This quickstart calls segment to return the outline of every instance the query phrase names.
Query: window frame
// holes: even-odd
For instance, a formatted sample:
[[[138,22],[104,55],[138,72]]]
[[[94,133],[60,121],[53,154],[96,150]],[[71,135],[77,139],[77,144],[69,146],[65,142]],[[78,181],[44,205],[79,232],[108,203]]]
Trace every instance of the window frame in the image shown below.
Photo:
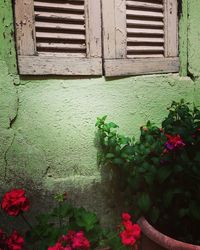
[[[105,77],[116,76],[141,75],[159,73],[174,73],[179,72],[178,41],[178,0],[164,0],[165,12],[164,22],[165,22],[165,58],[126,58],[127,41],[126,20],[126,0],[85,0],[85,14],[86,36],[86,43],[87,53],[86,58],[58,56],[56,55],[39,55],[36,50],[36,45],[34,9],[34,0],[16,0],[15,5],[16,41],[18,60],[19,75],[64,75],[68,76],[95,75],[102,75],[104,71]],[[174,23],[176,28],[174,30]]]
[[[86,37],[86,47],[87,49],[86,58],[70,57],[51,55],[39,55],[36,50],[35,22],[34,13],[34,0],[16,0],[15,3],[15,12],[16,34],[17,53],[18,57],[18,63],[19,73],[22,75],[102,75],[102,58],[101,25],[101,9],[100,0],[85,0],[85,15]]]
[[[103,62],[104,68],[105,76],[116,76],[139,75],[143,74],[164,73],[172,73],[179,72],[178,42],[178,1],[172,0],[164,0],[164,16],[165,50],[165,58],[136,58],[132,59],[126,57],[127,40],[126,27],[126,0],[102,0],[103,16],[102,20],[103,22],[103,29],[104,37],[103,35],[104,51],[103,57],[104,63]],[[112,11],[112,15],[110,15],[110,8]],[[174,30],[174,24],[176,28]]]

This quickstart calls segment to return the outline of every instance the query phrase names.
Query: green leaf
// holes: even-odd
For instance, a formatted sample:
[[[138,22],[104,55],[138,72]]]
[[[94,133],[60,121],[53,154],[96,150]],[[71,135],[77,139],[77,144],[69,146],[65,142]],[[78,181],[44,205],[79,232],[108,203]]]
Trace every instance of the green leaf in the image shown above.
[[[191,216],[195,219],[199,221],[200,221],[200,205],[195,201],[191,201],[189,209]]]
[[[111,122],[109,123],[108,124],[109,128],[117,128],[120,127],[116,124],[112,122]]]
[[[87,211],[83,208],[80,208],[75,210],[75,220],[77,224],[80,228],[82,228],[86,230],[86,232],[90,231],[94,228],[98,221],[96,215],[97,214],[95,214]]]
[[[124,163],[124,161],[120,158],[115,158],[113,161],[114,164],[119,165],[123,165]]]
[[[160,215],[160,211],[157,207],[153,207],[150,212],[150,218],[153,223],[156,223]]]
[[[158,169],[158,175],[157,173],[158,180],[161,184],[171,175],[172,171],[169,167],[162,167]]]
[[[145,212],[148,212],[150,208],[151,204],[151,201],[149,195],[146,193],[142,193],[138,200],[138,205],[141,210]]]
[[[115,157],[116,156],[112,153],[107,153],[105,157],[107,158],[105,159],[111,159]]]
[[[71,205],[69,204],[63,203],[58,207],[54,208],[52,214],[53,217],[63,218],[72,216],[73,212],[73,209]]]

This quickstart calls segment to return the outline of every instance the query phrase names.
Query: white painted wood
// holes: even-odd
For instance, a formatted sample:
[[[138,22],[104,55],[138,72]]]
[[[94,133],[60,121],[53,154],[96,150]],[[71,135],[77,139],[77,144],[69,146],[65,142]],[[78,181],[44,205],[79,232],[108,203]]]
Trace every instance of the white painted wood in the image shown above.
[[[164,58],[164,55],[162,54],[144,54],[146,53],[140,54],[135,54],[137,53],[131,54],[129,53],[127,56],[127,58],[133,59],[134,58],[144,58],[142,59],[146,58],[144,59],[149,58]]]
[[[154,19],[154,21],[150,20],[143,20],[131,19],[127,19],[127,25],[129,26],[133,25],[135,26],[139,26],[143,25],[141,26],[154,27],[162,27],[164,26],[164,22],[160,20],[155,21]]]
[[[101,75],[102,73],[102,65],[101,58],[73,58],[46,56],[19,56],[19,70],[21,75],[76,75]]]
[[[83,34],[76,34],[62,33],[58,33],[42,32],[36,32],[36,37],[39,38],[55,39],[60,39],[75,40],[80,40],[85,41],[85,35]]]
[[[159,18],[163,18],[164,16],[162,12],[150,11],[137,10],[133,9],[127,9],[126,13],[128,16],[132,16],[145,17],[150,17]]]
[[[49,48],[64,49],[62,50],[66,49],[79,50],[87,48],[85,46],[85,44],[81,44],[65,43],[51,43],[43,42],[39,42],[38,44],[37,42],[37,47],[40,48]]]
[[[101,29],[101,4],[100,0],[85,0],[85,14],[86,34],[86,39],[87,53],[87,57],[90,58],[96,57],[97,58],[101,58],[102,56],[102,40]]]
[[[74,24],[63,23],[59,23],[53,22],[55,23],[49,22],[36,21],[35,24],[36,28],[51,29],[55,29],[60,30],[60,29],[64,30],[79,31],[85,31],[85,29],[84,25]]]
[[[163,43],[164,45],[164,38],[159,38],[155,37],[157,38],[149,37],[139,37],[135,36],[133,37],[129,37],[127,38],[127,42],[134,43],[132,42],[136,42],[145,43],[143,42],[148,43]]]
[[[64,3],[57,2],[59,3],[49,2],[51,1],[47,2],[37,1],[35,0],[34,3],[34,7],[37,8],[56,10],[72,10],[78,12],[83,12],[84,10],[84,5],[80,5],[69,3],[62,2]]]
[[[163,8],[163,4],[159,3],[152,3],[136,1],[127,0],[126,3],[127,6],[132,7],[138,7],[146,9],[146,8],[149,9],[155,9],[162,10]]]
[[[126,22],[126,0],[115,0],[115,40],[116,38],[115,47],[116,45],[115,50],[116,50],[115,55],[116,58],[126,58],[126,45],[127,41]]]
[[[145,28],[147,29],[141,28],[127,28],[127,32],[130,34],[158,34],[162,35],[164,34],[164,30],[162,29],[155,29]]]
[[[35,40],[34,15],[33,0],[20,0],[15,1],[15,17],[16,31],[16,35],[17,53],[20,55],[33,55],[36,53]]]
[[[142,52],[151,51],[164,51],[164,47],[162,46],[128,46],[127,50],[131,52],[144,51]]]
[[[115,0],[102,0],[102,4],[103,30],[103,54],[104,58],[116,58],[116,32],[115,13]]]
[[[165,56],[168,57],[176,57],[178,54],[178,5],[177,0],[165,0]]]
[[[135,75],[148,74],[159,73],[178,72],[179,70],[179,59],[177,58],[147,58],[145,59],[115,59],[117,60],[109,59],[105,60],[105,75],[108,76],[116,76]]]
[[[55,20],[63,20],[68,21],[66,20],[73,21],[84,21],[84,15],[82,14],[61,13],[53,12],[47,12],[35,11],[35,14],[36,18],[50,19]]]

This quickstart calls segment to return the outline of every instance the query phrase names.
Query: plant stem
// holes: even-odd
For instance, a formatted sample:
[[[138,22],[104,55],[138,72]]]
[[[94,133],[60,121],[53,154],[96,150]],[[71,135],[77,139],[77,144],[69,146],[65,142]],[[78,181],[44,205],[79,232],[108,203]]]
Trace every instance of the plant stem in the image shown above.
[[[35,232],[35,233],[40,240],[42,240],[42,239],[38,233],[29,222],[26,218],[22,212],[20,215],[21,217],[28,226],[29,227],[31,231]]]
[[[60,229],[62,226],[62,218],[59,213],[59,223]],[[59,208],[61,208],[61,205],[59,201]]]
[[[26,218],[22,212],[20,215],[24,221],[28,226],[32,231],[33,229],[33,227],[32,226]]]

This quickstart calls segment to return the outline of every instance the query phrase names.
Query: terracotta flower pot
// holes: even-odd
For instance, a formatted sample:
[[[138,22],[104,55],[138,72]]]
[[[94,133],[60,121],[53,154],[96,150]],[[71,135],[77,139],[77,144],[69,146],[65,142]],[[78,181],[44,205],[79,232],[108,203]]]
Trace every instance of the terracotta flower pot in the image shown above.
[[[140,225],[142,232],[141,249],[144,250],[167,250],[165,249],[172,250],[200,250],[200,246],[190,244],[179,241],[178,241],[163,234],[158,231],[151,226],[144,217],[142,217],[138,220],[138,224]]]

